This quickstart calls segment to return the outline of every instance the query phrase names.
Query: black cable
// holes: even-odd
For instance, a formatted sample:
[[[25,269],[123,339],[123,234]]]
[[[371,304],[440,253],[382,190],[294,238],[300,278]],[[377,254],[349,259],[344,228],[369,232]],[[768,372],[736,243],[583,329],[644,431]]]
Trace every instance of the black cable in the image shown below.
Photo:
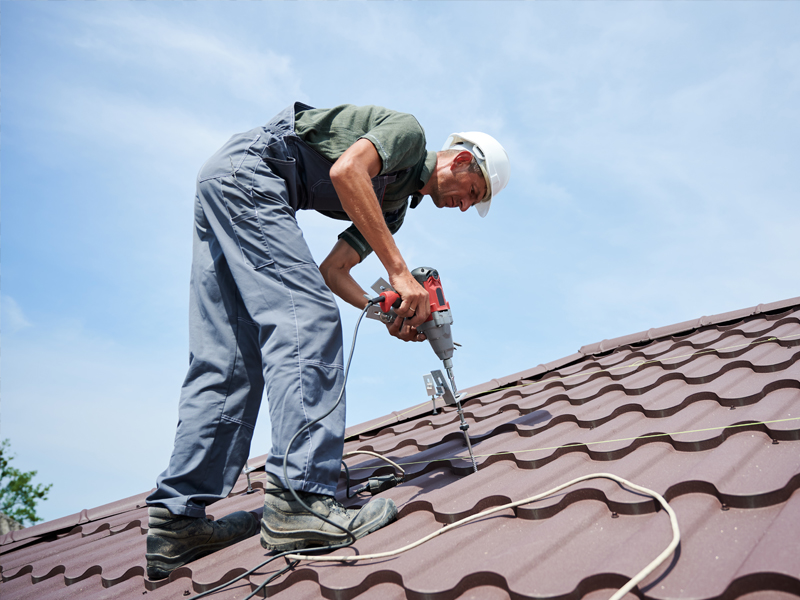
[[[346,497],[350,499],[365,491],[369,492],[372,496],[387,490],[403,482],[405,478],[405,473],[399,479],[395,474],[385,475],[379,475],[371,477],[351,494],[351,484],[349,466],[342,460],[342,466],[345,472],[346,486]]]
[[[279,571],[256,587],[244,600],[250,600],[256,595],[267,585],[288,571],[293,569],[301,561],[297,560],[291,561],[287,561],[287,566],[283,569]]]
[[[354,493],[351,497],[350,492],[350,476],[349,469],[346,463],[342,460],[342,466],[344,467],[346,482],[346,497],[349,499],[356,496],[358,493]]]
[[[231,580],[211,589],[194,596],[187,600],[197,600],[222,590],[229,586],[254,573],[274,560],[295,552],[297,551],[291,550],[272,556],[255,567],[243,573]],[[277,574],[282,574],[289,569],[284,569]]]

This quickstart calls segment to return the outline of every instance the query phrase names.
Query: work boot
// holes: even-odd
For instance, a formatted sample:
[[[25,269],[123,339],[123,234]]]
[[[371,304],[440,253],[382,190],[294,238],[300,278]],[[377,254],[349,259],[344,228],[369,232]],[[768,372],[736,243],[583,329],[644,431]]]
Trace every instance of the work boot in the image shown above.
[[[149,529],[146,541],[147,576],[152,580],[166,579],[173,570],[201,557],[238,542],[256,534],[258,530],[258,518],[250,512],[239,511],[226,516],[217,521],[200,518],[175,515],[165,508],[150,506],[149,511]]]
[[[322,547],[344,542],[350,538],[339,529],[325,522],[317,516],[304,509],[295,499],[290,491],[284,488],[278,478],[268,472],[265,493],[264,509],[261,525],[261,545],[266,549],[280,552],[311,547]],[[394,521],[397,516],[397,507],[391,499],[375,498],[362,508],[346,509],[331,496],[297,491],[300,498],[316,512],[351,531],[357,539],[362,537]]]

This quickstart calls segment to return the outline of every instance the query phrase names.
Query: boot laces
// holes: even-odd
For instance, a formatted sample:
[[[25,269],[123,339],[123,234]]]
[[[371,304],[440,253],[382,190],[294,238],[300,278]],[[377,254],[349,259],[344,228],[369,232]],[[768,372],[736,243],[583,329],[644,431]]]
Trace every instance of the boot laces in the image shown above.
[[[330,510],[331,514],[335,513],[342,516],[347,517],[349,516],[347,509],[332,496],[324,496],[324,502]]]

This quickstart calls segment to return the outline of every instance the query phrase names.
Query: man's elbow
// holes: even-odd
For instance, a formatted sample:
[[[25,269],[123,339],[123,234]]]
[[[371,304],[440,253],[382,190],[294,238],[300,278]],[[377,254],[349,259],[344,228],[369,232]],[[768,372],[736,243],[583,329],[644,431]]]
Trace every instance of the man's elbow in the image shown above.
[[[335,188],[339,189],[341,185],[346,183],[353,175],[353,166],[350,161],[340,159],[338,159],[331,168],[329,174],[331,181]]]
[[[332,274],[333,266],[332,261],[326,258],[319,266],[319,270],[321,274],[326,285],[331,289],[331,285],[333,278]]]

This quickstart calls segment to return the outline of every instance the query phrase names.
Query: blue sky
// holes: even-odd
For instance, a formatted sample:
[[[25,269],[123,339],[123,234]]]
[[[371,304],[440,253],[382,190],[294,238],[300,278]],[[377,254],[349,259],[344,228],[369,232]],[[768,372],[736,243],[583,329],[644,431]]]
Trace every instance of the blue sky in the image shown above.
[[[48,520],[148,490],[168,460],[177,417],[177,394],[188,362],[187,317],[194,181],[200,165],[232,134],[263,123],[296,99],[320,108],[345,103],[381,105],[414,114],[426,129],[429,150],[437,150],[453,131],[484,130],[506,145],[513,176],[487,217],[435,209],[429,200],[411,214],[396,238],[409,266],[438,267],[453,310],[457,382],[464,388],[571,354],[586,344],[664,325],[800,295],[798,283],[800,202],[800,6],[796,3],[518,3],[0,2],[0,6],[2,215],[2,394],[0,436],[10,438],[20,468],[39,470],[39,481],[56,484],[39,513]],[[422,374],[441,366],[427,344],[402,344],[369,321],[361,329],[348,388],[348,424],[358,423],[426,400]],[[316,260],[323,260],[343,225],[310,212],[297,216]],[[365,289],[386,273],[372,256],[353,273]],[[265,454],[269,447],[269,422],[264,413],[250,455]],[[342,305],[347,344],[358,312]]]

